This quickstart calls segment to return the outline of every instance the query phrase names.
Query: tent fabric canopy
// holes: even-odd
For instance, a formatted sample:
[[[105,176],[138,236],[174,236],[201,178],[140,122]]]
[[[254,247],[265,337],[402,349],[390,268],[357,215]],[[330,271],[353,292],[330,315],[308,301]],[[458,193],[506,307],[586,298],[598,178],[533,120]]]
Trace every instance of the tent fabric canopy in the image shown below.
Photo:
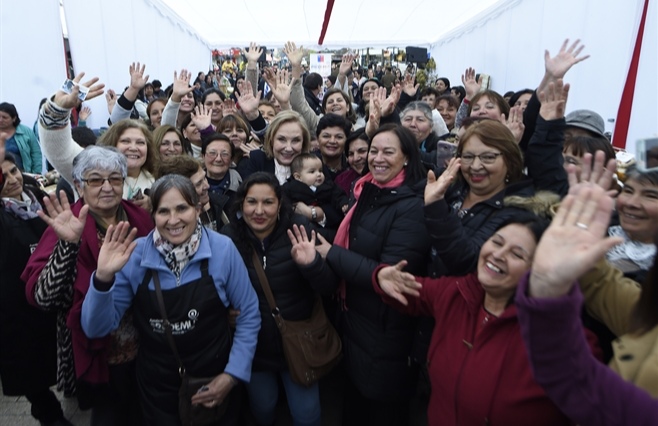
[[[479,12],[505,1],[497,0],[464,0],[457,2],[450,0],[406,0],[402,2],[386,0],[339,0],[334,3],[322,48],[355,48],[405,46],[427,46],[466,22]],[[308,48],[317,47],[325,18],[327,0],[245,0],[240,2],[228,1],[189,0],[182,2],[175,0],[148,0],[157,5],[161,5],[174,12],[195,29],[201,38],[214,48],[248,46],[250,41],[256,41],[268,47],[282,46],[289,39]]]

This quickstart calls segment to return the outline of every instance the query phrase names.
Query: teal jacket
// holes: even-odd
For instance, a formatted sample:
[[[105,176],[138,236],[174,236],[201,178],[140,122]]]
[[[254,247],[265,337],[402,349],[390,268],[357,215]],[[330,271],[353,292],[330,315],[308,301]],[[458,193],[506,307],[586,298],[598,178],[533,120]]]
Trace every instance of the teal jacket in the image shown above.
[[[25,125],[19,124],[15,130],[14,139],[15,140],[20,152],[24,168],[24,172],[38,174],[42,174],[42,152],[37,137],[31,129]]]

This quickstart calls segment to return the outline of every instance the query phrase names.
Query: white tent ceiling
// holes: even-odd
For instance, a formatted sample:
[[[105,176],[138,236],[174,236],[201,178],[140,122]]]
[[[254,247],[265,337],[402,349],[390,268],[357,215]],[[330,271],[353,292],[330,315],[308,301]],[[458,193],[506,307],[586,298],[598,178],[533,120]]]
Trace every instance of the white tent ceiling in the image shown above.
[[[335,0],[323,46],[330,48],[352,47],[356,48],[405,46],[410,45],[427,46],[466,22],[481,12],[504,0]],[[317,46],[324,20],[328,0],[151,0],[175,12],[193,28],[198,35],[214,48],[247,46],[251,40],[268,47],[277,47],[290,40],[307,47]]]

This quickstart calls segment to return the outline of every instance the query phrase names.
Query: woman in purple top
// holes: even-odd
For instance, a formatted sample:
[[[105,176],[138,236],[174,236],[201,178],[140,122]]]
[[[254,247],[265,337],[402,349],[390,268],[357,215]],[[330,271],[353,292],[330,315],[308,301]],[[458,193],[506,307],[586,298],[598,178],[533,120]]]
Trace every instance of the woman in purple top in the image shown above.
[[[608,250],[622,241],[619,237],[606,237],[613,201],[602,188],[608,188],[614,165],[611,160],[606,170],[602,166],[604,157],[599,155],[591,178],[588,170],[582,178],[584,183],[576,184],[575,170],[570,170],[571,189],[536,250],[531,273],[518,287],[516,301],[523,336],[536,380],[566,415],[579,425],[655,425],[658,418],[658,401],[642,389],[630,383],[591,356],[581,330],[580,315],[583,298],[578,287],[572,284],[598,262]],[[637,311],[643,334],[655,328],[655,315],[643,316],[641,307]],[[656,275],[655,262],[647,284],[653,285]]]

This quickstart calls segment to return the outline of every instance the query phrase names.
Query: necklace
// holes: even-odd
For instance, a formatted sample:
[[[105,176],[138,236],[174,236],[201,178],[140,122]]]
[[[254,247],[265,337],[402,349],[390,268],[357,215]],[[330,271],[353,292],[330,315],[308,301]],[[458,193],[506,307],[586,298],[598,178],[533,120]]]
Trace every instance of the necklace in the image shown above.
[[[131,199],[132,199],[136,192],[137,188],[137,184],[140,176],[141,176],[142,172],[140,170],[140,173],[137,178],[133,178],[129,176],[127,176],[125,181],[127,186],[128,186],[128,194],[126,199],[130,200]]]

